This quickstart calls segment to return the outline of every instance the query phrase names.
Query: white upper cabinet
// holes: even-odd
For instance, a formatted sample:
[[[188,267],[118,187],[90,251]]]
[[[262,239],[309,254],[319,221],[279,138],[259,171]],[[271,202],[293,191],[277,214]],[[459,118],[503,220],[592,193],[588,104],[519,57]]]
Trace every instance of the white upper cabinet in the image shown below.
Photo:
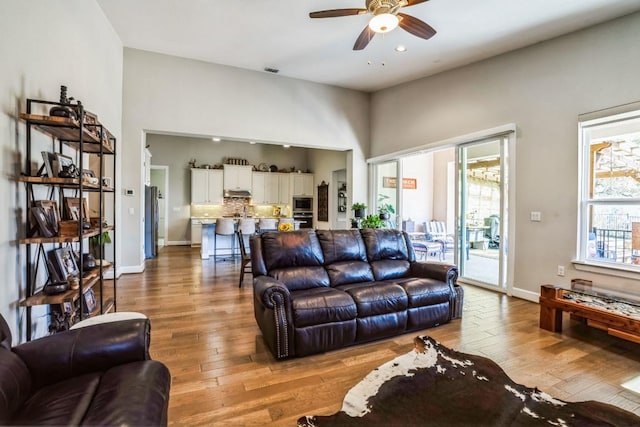
[[[221,204],[223,197],[223,173],[221,170],[205,169],[191,169],[191,204]]]
[[[224,190],[232,190],[236,191],[240,190],[247,191],[251,191],[252,187],[252,166],[248,165],[228,165],[224,164]]]
[[[253,172],[252,199],[252,204],[290,204],[289,179],[289,174],[285,173]]]
[[[291,197],[300,196],[313,196],[314,192],[314,178],[313,174],[297,173],[291,173]]]

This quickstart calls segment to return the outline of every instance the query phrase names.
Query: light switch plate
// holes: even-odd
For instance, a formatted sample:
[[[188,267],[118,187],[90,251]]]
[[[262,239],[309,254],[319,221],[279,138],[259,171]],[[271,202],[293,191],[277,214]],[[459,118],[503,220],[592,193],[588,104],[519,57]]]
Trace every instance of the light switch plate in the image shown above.
[[[537,211],[532,211],[530,214],[530,219],[531,221],[540,222],[541,220],[541,212]]]

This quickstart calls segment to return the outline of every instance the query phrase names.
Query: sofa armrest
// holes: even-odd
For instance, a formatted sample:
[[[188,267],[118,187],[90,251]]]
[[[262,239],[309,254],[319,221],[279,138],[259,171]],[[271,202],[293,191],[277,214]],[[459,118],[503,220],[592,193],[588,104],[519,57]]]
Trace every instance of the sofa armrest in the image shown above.
[[[456,265],[446,263],[434,262],[416,262],[411,263],[410,274],[412,276],[430,278],[447,283],[451,286],[456,283],[458,276],[458,269]]]
[[[119,365],[149,359],[150,324],[148,319],[134,319],[104,323],[58,333],[16,346],[12,349],[26,364],[30,372],[36,388],[90,372],[102,372]]]
[[[265,341],[277,359],[287,358],[295,355],[294,327],[290,292],[286,286],[274,278],[267,276],[259,276],[254,279],[254,311],[256,320],[263,334]]]
[[[254,283],[254,291],[259,297],[259,299],[266,308],[270,309],[274,309],[276,302],[281,301],[286,307],[290,307],[290,292],[284,284],[277,280],[269,276],[260,276],[255,278]]]

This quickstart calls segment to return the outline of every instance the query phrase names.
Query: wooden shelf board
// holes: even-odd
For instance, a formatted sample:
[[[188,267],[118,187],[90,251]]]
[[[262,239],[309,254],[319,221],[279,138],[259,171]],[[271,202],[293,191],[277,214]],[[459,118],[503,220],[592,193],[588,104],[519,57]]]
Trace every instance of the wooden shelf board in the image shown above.
[[[40,291],[32,296],[20,301],[20,306],[32,306],[52,304],[61,304],[67,302],[75,302],[79,297],[79,293],[78,289],[70,289],[57,295],[47,295]],[[98,276],[97,273],[88,276],[83,279],[83,291],[90,289],[98,282]]]
[[[83,151],[91,153],[100,153],[102,147],[103,154],[115,154],[111,146],[101,143],[100,139],[85,127],[81,127],[77,120],[63,117],[49,116],[21,113],[20,118],[30,122],[40,131],[63,141],[67,145],[76,149],[80,149],[80,140],[82,135],[83,145]],[[110,139],[114,137],[106,129],[105,131]]]
[[[78,188],[81,180],[72,178],[49,177],[31,176],[20,176],[18,181],[32,184],[45,185],[56,185],[65,188]],[[92,192],[98,192],[101,188],[99,185],[83,181],[83,191]],[[114,187],[102,186],[102,191],[105,192],[114,192]]]
[[[68,236],[40,237],[31,237],[19,240],[21,244],[28,244],[51,243],[64,243],[75,242],[79,241],[79,237],[75,234]],[[83,238],[88,238],[100,234],[100,228],[93,228],[83,232]],[[102,227],[102,231],[111,231],[115,228],[112,226]]]

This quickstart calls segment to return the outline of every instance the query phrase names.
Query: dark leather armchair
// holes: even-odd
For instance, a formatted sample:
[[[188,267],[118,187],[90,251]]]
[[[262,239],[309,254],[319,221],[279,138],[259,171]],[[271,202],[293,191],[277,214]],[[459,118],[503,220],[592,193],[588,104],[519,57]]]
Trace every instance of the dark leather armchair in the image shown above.
[[[170,383],[170,375],[166,366],[159,362],[151,360],[148,353],[150,332],[149,319],[125,320],[95,325],[59,333],[12,347],[10,330],[4,318],[0,317],[0,425],[56,425],[151,426],[166,425]]]

